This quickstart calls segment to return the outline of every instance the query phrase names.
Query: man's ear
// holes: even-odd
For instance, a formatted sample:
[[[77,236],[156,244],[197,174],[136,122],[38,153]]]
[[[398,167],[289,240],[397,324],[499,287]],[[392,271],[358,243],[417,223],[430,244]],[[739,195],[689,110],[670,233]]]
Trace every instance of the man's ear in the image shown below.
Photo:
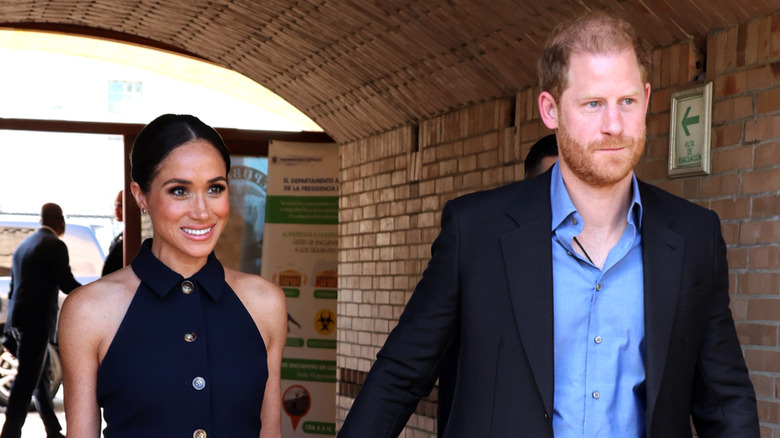
[[[552,95],[546,91],[539,93],[538,102],[540,112],[543,122],[547,128],[554,130],[558,128],[559,122],[559,116],[556,102]]]

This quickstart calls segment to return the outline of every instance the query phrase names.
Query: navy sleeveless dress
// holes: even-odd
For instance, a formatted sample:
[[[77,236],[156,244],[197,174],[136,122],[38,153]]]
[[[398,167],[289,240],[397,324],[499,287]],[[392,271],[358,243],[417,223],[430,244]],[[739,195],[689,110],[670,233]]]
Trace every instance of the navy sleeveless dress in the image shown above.
[[[229,438],[258,437],[261,429],[260,415],[267,376],[267,354],[264,342],[251,316],[225,280],[223,267],[212,253],[204,267],[192,277],[186,279],[169,269],[151,253],[151,239],[147,239],[131,267],[142,281],[98,370],[97,397],[107,426],[104,431],[105,438]]]

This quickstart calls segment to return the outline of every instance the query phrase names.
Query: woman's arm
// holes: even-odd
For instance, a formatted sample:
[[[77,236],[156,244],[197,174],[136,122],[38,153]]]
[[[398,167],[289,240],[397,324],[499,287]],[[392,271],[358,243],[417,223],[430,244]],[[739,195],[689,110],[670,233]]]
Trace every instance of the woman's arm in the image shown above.
[[[70,295],[64,302],[60,316],[58,334],[60,354],[63,366],[63,383],[66,420],[68,436],[80,438],[100,438],[101,419],[96,395],[97,381],[99,336],[89,318],[94,304],[88,299],[89,293],[80,287]]]
[[[287,321],[286,298],[281,290],[274,286],[269,292],[269,307],[265,311],[266,315],[264,321],[267,338],[268,375],[261,414],[262,426],[260,438],[276,438],[281,437],[281,416],[282,406],[281,383],[281,364],[284,346],[286,342],[287,330]]]
[[[226,270],[226,278],[229,283],[252,317],[259,330],[266,345],[268,376],[264,394],[261,414],[262,426],[260,438],[281,438],[281,413],[282,409],[281,388],[281,361],[287,334],[287,313],[286,298],[283,291],[276,285],[259,276],[246,274],[231,270]]]

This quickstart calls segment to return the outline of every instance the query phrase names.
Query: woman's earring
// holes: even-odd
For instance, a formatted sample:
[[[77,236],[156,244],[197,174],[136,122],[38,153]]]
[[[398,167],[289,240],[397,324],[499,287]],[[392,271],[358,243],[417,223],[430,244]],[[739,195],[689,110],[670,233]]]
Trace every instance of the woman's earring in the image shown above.
[[[141,211],[142,213],[142,214],[146,215],[147,214],[147,210],[144,208],[143,207]]]

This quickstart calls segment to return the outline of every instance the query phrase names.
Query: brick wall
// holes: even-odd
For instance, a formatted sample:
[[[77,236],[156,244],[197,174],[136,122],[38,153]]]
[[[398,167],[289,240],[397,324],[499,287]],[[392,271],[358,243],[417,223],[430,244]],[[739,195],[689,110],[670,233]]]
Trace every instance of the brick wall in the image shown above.
[[[647,148],[636,170],[640,178],[716,211],[720,215],[729,252],[732,309],[759,400],[762,437],[780,438],[780,401],[777,396],[780,372],[780,220],[780,13],[711,33],[705,43],[685,42],[655,51],[651,81],[653,89],[647,123]],[[525,90],[513,98],[482,103],[407,127],[341,146],[342,194],[340,220],[339,279],[339,322],[337,419],[342,422],[378,351],[401,313],[430,256],[430,245],[437,234],[441,208],[447,200],[464,193],[484,189],[522,178],[522,160],[531,144],[548,132],[540,120],[536,106],[537,90]],[[710,175],[670,179],[667,175],[671,93],[705,83],[714,82],[712,109],[712,170]],[[435,437],[436,389],[419,406],[402,437]]]

